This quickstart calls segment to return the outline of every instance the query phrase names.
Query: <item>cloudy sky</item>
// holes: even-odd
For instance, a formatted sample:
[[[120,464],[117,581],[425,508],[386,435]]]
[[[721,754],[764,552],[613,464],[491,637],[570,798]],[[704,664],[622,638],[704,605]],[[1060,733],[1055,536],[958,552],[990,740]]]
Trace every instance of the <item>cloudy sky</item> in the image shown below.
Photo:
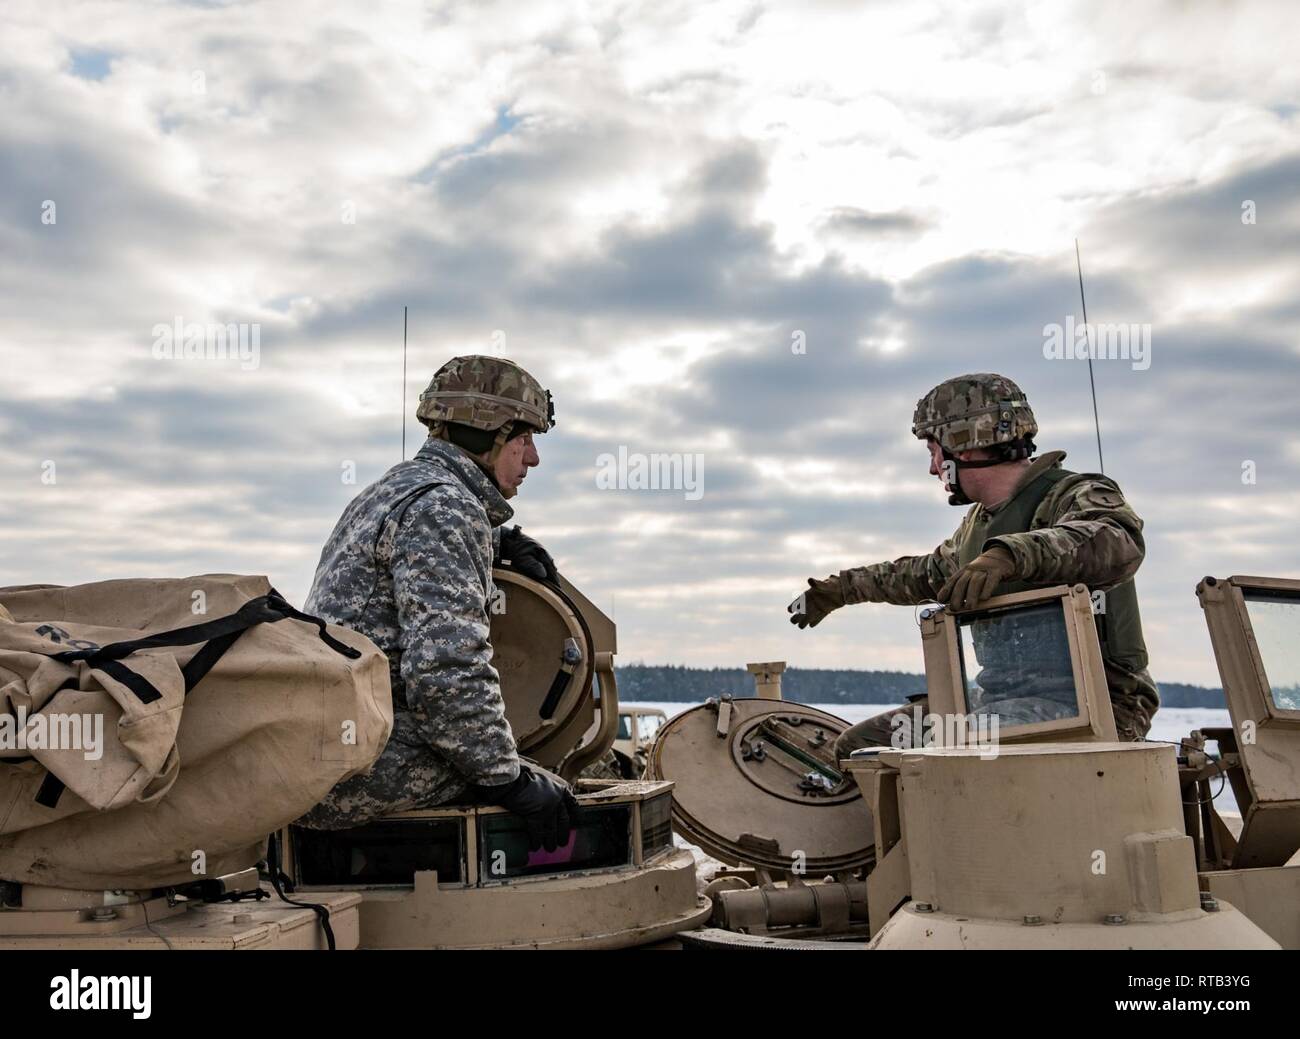
[[[555,392],[558,422],[517,502],[517,518],[619,625],[621,661],[723,665],[783,658],[796,665],[922,670],[911,609],[857,606],[802,634],[789,626],[783,608],[807,577],[934,547],[958,522],[909,427],[914,401],[939,380],[967,371],[1000,370],[1020,382],[1040,418],[1040,448],[1068,450],[1073,468],[1097,468],[1086,361],[1044,357],[1044,325],[1079,318],[1073,239],[1081,242],[1090,318],[1150,326],[1149,367],[1120,358],[1095,363],[1106,467],[1146,521],[1147,555],[1138,583],[1156,678],[1218,684],[1193,587],[1204,574],[1299,574],[1300,75],[1289,3],[700,3],[154,2],[5,0],[0,50],[0,584],[227,571],[265,573],[294,601],[306,595],[322,543],[348,499],[400,458],[404,397],[408,455],[423,436],[412,403],[434,369],[457,352],[499,353],[521,362]],[[598,456],[619,450],[702,455],[703,493],[598,489]],[[256,325],[258,361],[160,358],[157,326],[178,322]],[[410,306],[409,378],[401,385],[402,306]]]

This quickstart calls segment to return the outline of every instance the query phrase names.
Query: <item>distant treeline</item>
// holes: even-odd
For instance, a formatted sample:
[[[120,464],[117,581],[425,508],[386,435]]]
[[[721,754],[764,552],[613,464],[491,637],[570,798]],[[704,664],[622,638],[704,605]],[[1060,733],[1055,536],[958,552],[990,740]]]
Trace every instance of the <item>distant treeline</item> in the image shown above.
[[[782,675],[782,694],[785,699],[806,703],[831,704],[896,704],[904,702],[909,695],[925,692],[925,676],[907,672],[790,668]],[[698,702],[724,693],[740,696],[753,696],[755,689],[753,677],[744,669],[632,664],[616,668],[619,696],[623,701]],[[1178,683],[1160,683],[1161,706],[1226,708],[1222,690]]]

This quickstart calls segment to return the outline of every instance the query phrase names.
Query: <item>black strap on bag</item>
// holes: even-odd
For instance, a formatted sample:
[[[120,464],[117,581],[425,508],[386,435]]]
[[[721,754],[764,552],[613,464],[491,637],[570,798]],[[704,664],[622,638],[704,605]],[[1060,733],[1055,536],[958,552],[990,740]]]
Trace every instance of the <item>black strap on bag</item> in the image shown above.
[[[126,684],[144,702],[151,702],[162,696],[142,677],[115,663],[134,653],[152,649],[205,644],[182,669],[187,695],[243,633],[259,623],[273,623],[286,619],[295,619],[316,626],[321,640],[332,649],[350,659],[357,659],[362,653],[329,635],[325,620],[296,610],[274,589],[268,594],[248,601],[235,613],[221,618],[92,649],[64,651],[51,656],[64,664],[82,661]]]
[[[324,620],[296,609],[273,588],[269,594],[249,600],[237,612],[221,618],[92,649],[72,650],[50,655],[53,659],[70,664],[79,661],[104,672],[130,689],[143,704],[160,700],[162,694],[143,676],[121,663],[123,658],[144,650],[205,643],[181,669],[187,696],[243,634],[257,624],[292,619],[315,625],[321,640],[333,650],[350,659],[360,658],[360,651],[341,642],[329,634]],[[35,797],[37,803],[50,808],[56,807],[65,785],[51,773],[47,774]],[[75,686],[70,680],[62,689]]]
[[[340,642],[326,630],[324,620],[295,609],[273,588],[268,595],[251,599],[232,614],[204,622],[110,644],[96,649],[71,649],[51,656],[62,663],[83,661],[112,675],[113,671],[103,665],[146,649],[163,649],[172,646],[191,646],[199,642],[208,642],[182,669],[187,694],[194,687],[241,635],[256,624],[272,624],[290,618],[315,625],[322,642],[338,653],[355,660],[362,652]]]
[[[293,886],[291,879],[282,871],[279,847],[278,833],[273,833],[269,836],[266,862],[267,872],[273,887],[280,899],[289,905],[312,909],[317,916],[321,927],[325,935],[329,951],[336,951],[335,937],[330,922],[330,910],[322,904],[299,901],[288,898],[285,892],[286,887],[292,892]]]

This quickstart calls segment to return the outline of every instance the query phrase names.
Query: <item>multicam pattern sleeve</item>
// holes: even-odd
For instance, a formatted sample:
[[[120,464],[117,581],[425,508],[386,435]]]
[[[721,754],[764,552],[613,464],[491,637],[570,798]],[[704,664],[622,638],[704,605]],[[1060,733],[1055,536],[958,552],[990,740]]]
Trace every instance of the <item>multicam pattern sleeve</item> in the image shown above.
[[[1108,589],[1133,577],[1143,559],[1145,550],[1141,520],[1126,501],[1117,484],[1109,478],[1095,474],[1079,474],[1060,481],[1035,511],[1033,530],[995,537],[988,543],[1002,545],[1012,553],[1016,564],[1015,579],[1039,585],[1084,583],[1091,588]]]
[[[940,588],[957,569],[957,546],[961,544],[973,510],[966,514],[956,532],[928,555],[900,557],[892,561],[841,571],[841,581],[847,603],[881,602],[899,605],[913,605],[932,600]]]
[[[492,663],[487,606],[493,592],[491,537],[475,502],[449,488],[439,486],[419,499],[406,512],[393,544],[391,566],[401,645],[400,669],[412,722],[412,732],[445,758],[466,781],[486,785],[506,784],[518,777],[519,763],[514,740],[505,715],[498,674]]]

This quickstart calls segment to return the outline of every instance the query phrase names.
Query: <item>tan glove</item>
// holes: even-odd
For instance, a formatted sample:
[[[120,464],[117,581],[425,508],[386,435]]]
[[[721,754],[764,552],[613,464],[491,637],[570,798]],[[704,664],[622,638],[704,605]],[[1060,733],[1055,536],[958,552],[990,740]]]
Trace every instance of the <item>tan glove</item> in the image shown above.
[[[790,621],[801,629],[808,627],[816,627],[829,613],[847,604],[840,575],[836,574],[822,580],[808,579],[809,589],[793,601],[787,608],[791,616]]]
[[[955,573],[942,587],[937,594],[937,600],[944,603],[952,610],[974,609],[982,602],[993,596],[998,585],[1015,574],[1015,561],[1010,551],[1001,546],[995,545],[978,556],[969,564]]]

